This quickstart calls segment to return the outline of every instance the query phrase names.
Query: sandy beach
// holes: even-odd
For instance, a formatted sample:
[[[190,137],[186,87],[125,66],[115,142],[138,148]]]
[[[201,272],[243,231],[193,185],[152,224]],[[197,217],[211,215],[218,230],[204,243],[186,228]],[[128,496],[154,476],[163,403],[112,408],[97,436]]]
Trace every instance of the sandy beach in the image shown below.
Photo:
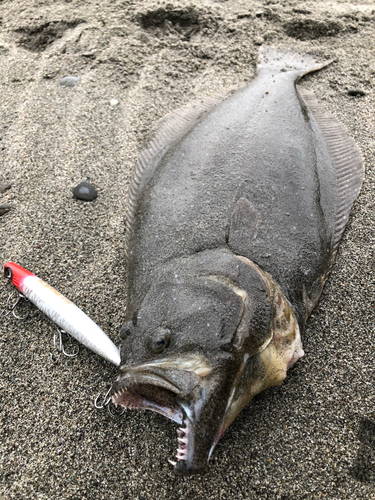
[[[229,428],[215,450],[206,474],[189,478],[177,477],[168,462],[176,452],[176,425],[158,414],[130,410],[118,417],[93,407],[96,395],[108,389],[116,376],[116,368],[82,347],[77,358],[57,358],[52,342],[56,327],[30,303],[21,306],[31,314],[25,322],[10,316],[0,319],[0,499],[36,499],[143,499],[330,499],[375,499],[375,237],[374,233],[375,159],[375,3],[369,0],[305,1],[205,0],[165,2],[149,0],[109,1],[4,0],[0,4],[0,186],[8,182],[12,186],[0,194],[0,203],[13,207],[0,218],[0,263],[13,260],[31,271],[71,299],[119,345],[118,329],[124,319],[126,288],[124,249],[124,217],[128,184],[140,150],[162,116],[198,97],[250,82],[255,76],[258,51],[262,44],[311,53],[334,62],[319,72],[307,76],[301,81],[347,128],[362,152],[366,169],[364,185],[354,207],[333,268],[317,308],[309,319],[303,340],[305,355],[292,369],[283,385],[259,394]],[[86,179],[96,186],[99,195],[93,203],[75,200],[71,189]],[[4,277],[0,281],[0,310],[14,288]],[[78,85],[65,87],[59,82],[68,75],[79,78]],[[347,90],[360,90],[365,95],[351,96]]]

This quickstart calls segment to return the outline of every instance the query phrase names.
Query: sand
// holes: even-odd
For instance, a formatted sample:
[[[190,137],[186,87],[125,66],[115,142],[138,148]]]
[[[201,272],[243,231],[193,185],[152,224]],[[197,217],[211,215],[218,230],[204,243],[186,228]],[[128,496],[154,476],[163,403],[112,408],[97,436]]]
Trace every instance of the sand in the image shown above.
[[[93,401],[99,391],[107,390],[117,370],[83,347],[77,357],[52,360],[54,326],[43,314],[29,304],[30,318],[23,322],[10,317],[0,319],[0,499],[285,499],[375,499],[375,389],[374,280],[375,12],[375,2],[363,0],[322,2],[216,0],[157,2],[150,0],[108,1],[3,0],[0,4],[0,184],[10,182],[12,187],[0,195],[0,202],[12,205],[12,210],[0,217],[0,262],[13,260],[34,272],[77,304],[117,342],[126,304],[126,284],[123,246],[126,192],[138,152],[158,119],[192,99],[253,80],[259,46],[264,43],[310,52],[335,61],[330,67],[304,78],[303,83],[344,123],[362,151],[366,169],[365,184],[353,209],[333,271],[304,334],[305,357],[291,370],[283,386],[264,391],[241,414],[217,446],[206,474],[190,478],[177,478],[167,460],[176,454],[175,424],[156,414],[129,411],[119,418],[94,408]],[[97,186],[98,196],[94,203],[73,200],[72,189],[85,179]],[[14,287],[3,278],[0,284],[0,302],[3,307]],[[75,87],[60,86],[60,80],[68,75],[81,78]],[[351,88],[366,92],[361,98],[346,95]]]

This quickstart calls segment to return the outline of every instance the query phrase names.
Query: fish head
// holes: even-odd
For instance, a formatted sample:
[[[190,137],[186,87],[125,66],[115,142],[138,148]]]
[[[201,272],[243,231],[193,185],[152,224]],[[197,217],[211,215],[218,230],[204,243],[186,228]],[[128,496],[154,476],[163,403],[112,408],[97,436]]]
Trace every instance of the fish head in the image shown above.
[[[259,277],[252,297],[230,280],[215,276],[203,276],[178,281],[168,280],[152,285],[134,316],[123,328],[123,342],[121,348],[121,363],[118,376],[113,388],[112,401],[127,408],[148,409],[164,415],[179,424],[177,459],[173,464],[177,473],[184,474],[200,473],[206,468],[213,449],[230,422],[234,419],[232,404],[234,387],[244,364],[244,357],[254,356],[269,337],[270,308],[264,282],[259,289]],[[228,420],[229,409],[231,414]]]

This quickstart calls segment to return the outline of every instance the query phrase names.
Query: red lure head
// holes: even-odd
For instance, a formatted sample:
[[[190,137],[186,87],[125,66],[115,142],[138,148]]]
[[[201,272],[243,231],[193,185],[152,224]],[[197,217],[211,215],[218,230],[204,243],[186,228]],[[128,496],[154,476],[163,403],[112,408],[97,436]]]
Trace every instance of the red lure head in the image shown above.
[[[33,276],[33,273],[25,269],[19,265],[13,262],[8,262],[4,264],[4,274],[19,290],[22,285],[24,279],[28,276]]]

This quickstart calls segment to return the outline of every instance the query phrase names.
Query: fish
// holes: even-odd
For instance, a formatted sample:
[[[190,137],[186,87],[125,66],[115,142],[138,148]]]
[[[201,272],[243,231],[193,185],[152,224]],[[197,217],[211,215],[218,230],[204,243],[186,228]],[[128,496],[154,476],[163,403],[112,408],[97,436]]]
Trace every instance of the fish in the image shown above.
[[[6,262],[4,265],[4,274],[22,294],[56,324],[62,329],[69,334],[86,347],[116,366],[120,366],[120,353],[119,349],[96,323],[92,320],[80,309],[72,302],[48,284],[26,269],[13,262]]]
[[[317,303],[332,265],[353,204],[361,188],[364,172],[361,153],[345,128],[310,92],[297,84],[303,75],[323,68],[333,61],[320,61],[314,56],[264,46],[260,49],[256,78],[246,86],[197,100],[168,115],[159,123],[154,137],[140,153],[129,188],[126,216],[127,306],[121,333],[121,362],[112,395],[113,403],[132,409],[144,409],[157,412],[177,423],[177,452],[175,460],[169,460],[177,474],[188,475],[205,471],[216,444],[227,428],[256,395],[271,386],[281,385],[289,369],[304,355],[301,339],[307,319]]]

